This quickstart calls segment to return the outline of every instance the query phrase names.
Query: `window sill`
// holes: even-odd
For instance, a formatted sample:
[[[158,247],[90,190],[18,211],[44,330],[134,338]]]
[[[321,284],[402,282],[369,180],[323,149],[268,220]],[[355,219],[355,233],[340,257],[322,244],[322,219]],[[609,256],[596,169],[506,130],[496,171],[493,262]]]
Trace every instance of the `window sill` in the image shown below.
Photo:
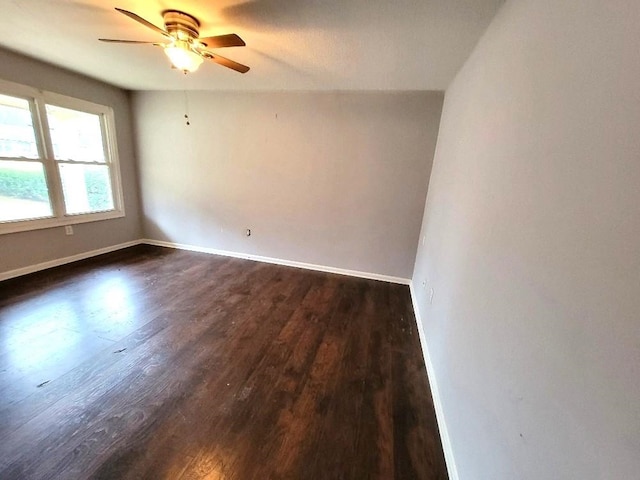
[[[20,221],[0,223],[0,235],[5,234],[29,231],[45,229],[65,226],[111,219],[122,218],[125,214],[123,210],[113,210],[113,211],[76,215],[71,215],[60,218],[48,218]]]

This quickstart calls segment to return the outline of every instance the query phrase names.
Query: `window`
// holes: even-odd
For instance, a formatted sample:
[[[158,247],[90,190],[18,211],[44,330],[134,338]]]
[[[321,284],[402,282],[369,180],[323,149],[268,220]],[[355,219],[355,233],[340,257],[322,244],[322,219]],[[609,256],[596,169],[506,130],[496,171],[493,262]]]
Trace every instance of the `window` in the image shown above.
[[[0,233],[5,233],[100,220],[124,216],[115,142],[115,129],[113,111],[108,107],[11,83],[0,81]]]

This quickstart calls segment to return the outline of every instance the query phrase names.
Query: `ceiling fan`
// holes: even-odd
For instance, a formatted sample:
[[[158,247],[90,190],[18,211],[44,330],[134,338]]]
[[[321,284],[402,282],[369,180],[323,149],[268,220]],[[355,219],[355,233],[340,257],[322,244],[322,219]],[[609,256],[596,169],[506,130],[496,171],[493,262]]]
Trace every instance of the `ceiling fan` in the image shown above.
[[[207,49],[240,46],[246,46],[245,42],[237,34],[230,34],[207,37],[199,37],[199,31],[200,23],[196,18],[186,13],[175,10],[166,10],[162,12],[165,29],[160,28],[136,14],[120,8],[114,8],[119,12],[138,22],[164,37],[168,43],[144,41],[111,39],[100,38],[99,40],[104,42],[134,44],[149,44],[162,47],[174,67],[186,73],[195,71],[206,59],[241,73],[246,73],[250,68],[246,66],[207,50]]]

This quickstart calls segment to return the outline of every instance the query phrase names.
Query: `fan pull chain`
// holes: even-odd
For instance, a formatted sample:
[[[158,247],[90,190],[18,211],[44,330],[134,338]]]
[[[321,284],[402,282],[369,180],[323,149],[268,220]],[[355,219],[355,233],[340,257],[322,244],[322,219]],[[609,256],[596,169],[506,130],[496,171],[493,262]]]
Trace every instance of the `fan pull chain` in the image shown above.
[[[187,92],[188,91],[184,90],[185,114],[184,115],[185,121],[187,126],[190,126],[189,112],[189,108]]]

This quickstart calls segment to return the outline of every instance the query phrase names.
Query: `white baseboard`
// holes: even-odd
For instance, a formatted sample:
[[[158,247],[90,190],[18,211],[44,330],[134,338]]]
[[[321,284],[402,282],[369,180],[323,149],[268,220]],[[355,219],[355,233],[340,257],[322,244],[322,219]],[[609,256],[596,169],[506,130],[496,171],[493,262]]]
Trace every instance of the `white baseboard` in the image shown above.
[[[140,244],[145,244],[225,256],[305,269],[362,278],[382,281],[399,284],[410,285],[410,279],[365,272],[351,270],[268,257],[247,254],[223,250],[149,239],[141,239],[90,251],[21,268],[0,273],[0,281],[9,279],[66,264]]]
[[[142,243],[140,240],[136,240],[94,250],[93,250],[70,256],[49,261],[25,267],[4,272],[0,272],[0,281],[9,279],[47,269],[59,266],[81,260],[133,246]]]
[[[450,480],[459,480],[452,447],[446,424],[444,413],[440,397],[436,376],[429,353],[426,337],[415,294],[413,281],[409,284],[410,288],[411,297],[424,359],[427,371],[429,383],[434,404],[437,422],[448,472]]]
[[[147,239],[142,239],[141,243],[184,250],[199,252],[230,257],[238,258],[267,263],[280,265],[304,269],[318,271],[387,282],[406,285],[410,285],[410,279],[406,278],[390,276],[366,272],[350,270],[320,265],[287,260],[277,258],[260,256],[223,250],[170,242]]]

